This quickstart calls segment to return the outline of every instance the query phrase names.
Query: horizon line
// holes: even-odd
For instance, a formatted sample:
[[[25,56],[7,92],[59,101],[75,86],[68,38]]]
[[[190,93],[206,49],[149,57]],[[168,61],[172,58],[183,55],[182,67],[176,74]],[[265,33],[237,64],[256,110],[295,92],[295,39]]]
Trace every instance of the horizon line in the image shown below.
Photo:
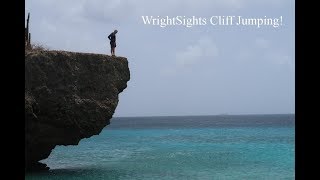
[[[142,115],[136,116],[114,116],[111,118],[129,118],[134,117],[132,118],[143,117],[179,117],[194,116],[192,117],[197,116],[240,116],[244,115],[242,116],[251,115],[295,115],[295,113],[278,113],[270,114],[272,113],[260,114],[235,114],[223,113],[219,113],[221,114],[204,115],[152,115],[140,116]]]

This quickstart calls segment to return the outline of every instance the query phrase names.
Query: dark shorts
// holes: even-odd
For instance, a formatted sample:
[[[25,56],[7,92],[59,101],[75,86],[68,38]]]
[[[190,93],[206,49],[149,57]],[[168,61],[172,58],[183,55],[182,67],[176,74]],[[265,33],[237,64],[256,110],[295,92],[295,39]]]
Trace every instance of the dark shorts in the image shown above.
[[[116,47],[116,43],[114,42],[110,42],[111,48],[115,48]]]

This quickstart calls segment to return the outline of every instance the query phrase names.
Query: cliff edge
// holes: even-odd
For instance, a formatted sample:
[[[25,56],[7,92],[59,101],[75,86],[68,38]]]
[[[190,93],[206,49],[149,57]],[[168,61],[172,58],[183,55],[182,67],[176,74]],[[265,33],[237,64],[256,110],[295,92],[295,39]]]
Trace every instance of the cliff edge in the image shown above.
[[[49,169],[46,165],[38,161],[48,157],[52,149],[57,145],[77,145],[81,139],[90,137],[99,134],[105,126],[109,124],[118,102],[118,95],[125,89],[130,78],[130,73],[127,59],[123,57],[115,57],[99,54],[81,53],[61,51],[30,51],[25,53],[25,161],[26,171]]]

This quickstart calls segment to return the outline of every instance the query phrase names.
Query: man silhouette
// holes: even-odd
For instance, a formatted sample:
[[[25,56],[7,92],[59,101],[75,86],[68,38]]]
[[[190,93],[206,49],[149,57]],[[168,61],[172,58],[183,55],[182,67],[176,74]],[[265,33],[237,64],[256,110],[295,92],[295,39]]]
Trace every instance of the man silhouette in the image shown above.
[[[108,38],[110,41],[111,51],[111,55],[114,56],[115,56],[115,52],[116,42],[116,33],[119,31],[115,30],[108,36]]]

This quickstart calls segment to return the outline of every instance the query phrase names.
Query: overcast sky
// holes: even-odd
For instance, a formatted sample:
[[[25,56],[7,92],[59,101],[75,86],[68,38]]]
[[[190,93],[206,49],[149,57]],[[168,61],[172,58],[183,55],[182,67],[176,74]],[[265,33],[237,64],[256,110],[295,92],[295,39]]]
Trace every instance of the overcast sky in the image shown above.
[[[30,30],[32,34],[32,43],[39,43],[56,50],[110,54],[110,46],[107,37],[114,29],[118,29],[116,55],[123,56],[128,58],[131,77],[127,88],[119,96],[119,103],[114,116],[149,116],[198,115],[233,114],[250,114],[295,113],[295,103],[294,10],[294,0],[149,0],[26,0],[26,13],[31,12],[30,25]],[[240,16],[250,18],[278,18],[282,15],[282,25],[278,27],[267,25],[260,26],[212,25],[209,20],[213,16]],[[143,24],[142,16],[167,16],[171,17],[182,16],[207,18],[207,24],[189,27],[178,25],[163,27]]]

